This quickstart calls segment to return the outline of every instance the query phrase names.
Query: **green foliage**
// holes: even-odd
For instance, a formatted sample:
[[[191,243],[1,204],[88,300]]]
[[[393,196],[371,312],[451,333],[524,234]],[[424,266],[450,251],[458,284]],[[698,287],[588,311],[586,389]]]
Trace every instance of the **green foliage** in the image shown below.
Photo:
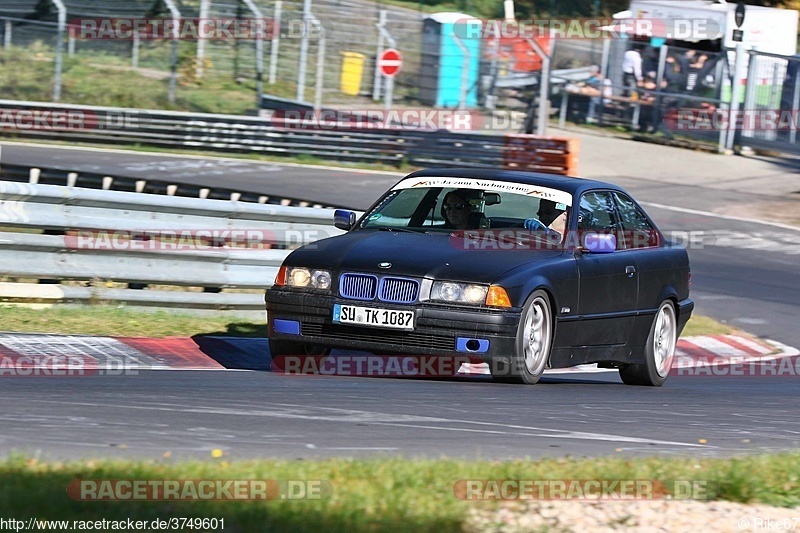
[[[286,460],[230,461],[220,449],[205,461],[175,462],[169,459],[172,450],[164,450],[164,459],[144,461],[122,460],[93,460],[48,464],[17,454],[0,463],[0,515],[8,517],[35,516],[40,519],[105,520],[170,518],[187,516],[225,518],[227,531],[340,531],[350,533],[365,531],[429,531],[438,533],[461,531],[470,509],[495,507],[497,502],[464,501],[455,497],[454,486],[458,480],[475,479],[559,480],[574,479],[640,480],[681,481],[706,481],[709,499],[790,507],[800,506],[800,454],[792,453],[724,459],[702,459],[690,456],[673,458],[611,458],[498,461],[425,460],[391,457],[370,460],[332,459],[318,461]],[[333,488],[330,498],[312,500],[156,502],[136,501],[90,503],[71,500],[64,489],[75,479],[106,480],[256,479],[265,480],[326,480]]]

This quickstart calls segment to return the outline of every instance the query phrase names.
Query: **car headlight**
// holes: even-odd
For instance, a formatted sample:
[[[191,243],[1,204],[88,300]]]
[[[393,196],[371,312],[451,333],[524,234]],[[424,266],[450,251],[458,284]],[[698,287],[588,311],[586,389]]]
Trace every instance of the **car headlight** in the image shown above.
[[[331,274],[329,270],[311,269],[304,267],[287,267],[283,278],[285,286],[304,288],[314,288],[324,290],[330,289],[331,285]]]
[[[488,290],[488,286],[453,282],[434,282],[431,292],[430,299],[439,301],[459,303],[476,304],[484,304]]]

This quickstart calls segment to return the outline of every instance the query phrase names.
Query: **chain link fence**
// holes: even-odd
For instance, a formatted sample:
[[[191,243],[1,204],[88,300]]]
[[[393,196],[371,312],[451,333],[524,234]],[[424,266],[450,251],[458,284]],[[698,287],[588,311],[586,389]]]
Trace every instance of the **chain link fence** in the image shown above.
[[[798,143],[798,121],[800,113],[800,56],[789,57],[757,52],[749,52],[749,59],[747,83],[744,98],[744,113],[739,141],[743,145],[776,151],[800,153],[800,143]]]
[[[796,152],[800,58],[750,52],[734,81],[734,50],[695,50],[669,46],[646,46],[642,51],[643,83],[633,91],[623,83],[622,59],[634,42],[627,38],[571,39],[489,38],[459,39],[450,26],[465,16],[426,15],[420,11],[362,0],[133,0],[123,3],[110,0],[5,0],[0,7],[0,58],[23,54],[30,60],[21,67],[38,73],[32,78],[14,78],[14,73],[0,73],[11,98],[24,99],[25,88],[31,85],[52,86],[55,100],[59,82],[57,2],[66,6],[68,29],[61,34],[67,84],[73,95],[84,67],[135,73],[142,90],[163,90],[165,106],[186,87],[202,86],[215,79],[220,92],[206,98],[223,100],[234,91],[241,97],[251,92],[252,109],[263,103],[259,93],[314,106],[344,109],[383,109],[388,80],[376,72],[380,51],[396,46],[402,53],[404,65],[393,81],[393,104],[399,108],[468,108],[490,115],[499,111],[524,116],[506,129],[535,131],[535,124],[554,119],[621,128],[678,141],[715,143],[721,151],[735,144]],[[200,39],[166,32],[155,37],[122,38],[117,34],[86,37],[81,20],[166,20],[179,17],[179,28],[204,21],[261,23],[264,31]],[[785,122],[774,127],[767,119],[777,113]],[[738,103],[731,107],[734,86],[741,87]],[[194,103],[200,111],[216,110]],[[102,99],[95,104],[115,105]]]

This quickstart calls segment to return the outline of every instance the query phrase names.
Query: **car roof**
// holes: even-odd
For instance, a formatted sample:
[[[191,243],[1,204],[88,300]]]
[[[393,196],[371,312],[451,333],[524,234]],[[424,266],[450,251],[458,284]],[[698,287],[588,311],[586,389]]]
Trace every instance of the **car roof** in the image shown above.
[[[621,187],[610,183],[571,176],[566,176],[536,172],[509,170],[483,169],[449,168],[439,168],[437,169],[428,169],[414,172],[405,178],[432,177],[453,177],[503,181],[545,186],[562,190],[574,195],[590,189],[607,189],[625,192]]]

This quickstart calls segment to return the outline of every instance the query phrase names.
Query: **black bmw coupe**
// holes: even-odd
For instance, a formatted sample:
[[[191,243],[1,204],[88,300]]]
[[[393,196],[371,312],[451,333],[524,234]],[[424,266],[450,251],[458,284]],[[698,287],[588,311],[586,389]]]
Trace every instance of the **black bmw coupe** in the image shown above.
[[[399,181],[359,218],[353,211],[336,210],[333,223],[347,233],[312,243],[289,253],[266,297],[271,356],[328,354],[332,347],[383,354],[462,355],[488,363],[494,380],[536,384],[545,369],[594,363],[603,368],[617,368],[626,384],[661,386],[669,375],[678,337],[695,307],[689,296],[690,268],[686,250],[667,241],[644,210],[621,187],[598,181],[518,171],[441,169],[416,172]]]

